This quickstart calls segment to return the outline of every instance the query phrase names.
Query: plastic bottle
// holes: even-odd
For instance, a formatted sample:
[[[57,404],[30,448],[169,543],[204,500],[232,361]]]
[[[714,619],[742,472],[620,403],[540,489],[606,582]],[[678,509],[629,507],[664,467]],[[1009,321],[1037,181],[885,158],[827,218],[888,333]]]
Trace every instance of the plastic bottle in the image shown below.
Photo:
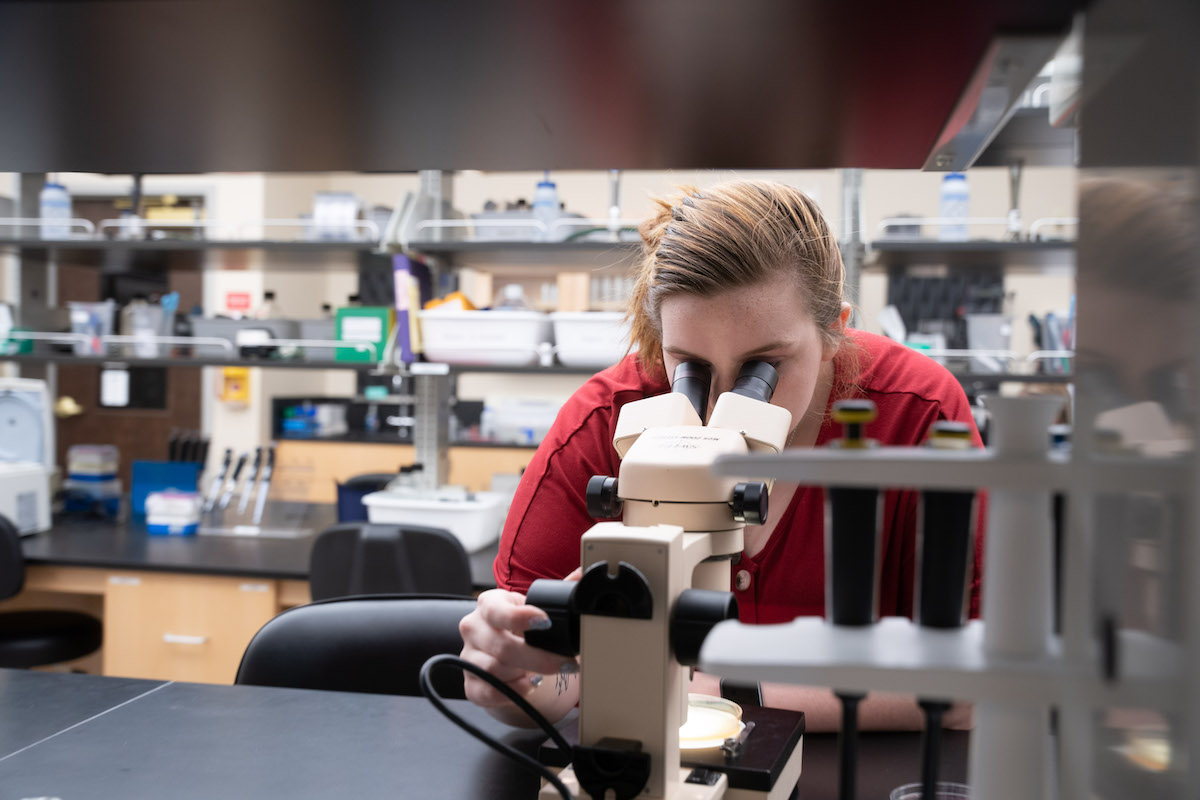
[[[945,221],[939,227],[939,239],[945,241],[966,241],[968,237],[967,219],[969,215],[969,195],[966,177],[963,173],[951,172],[944,176],[941,187],[940,208],[940,215]]]
[[[150,304],[145,295],[134,295],[130,302],[120,311],[120,332],[124,335],[136,337],[136,341],[123,346],[124,353],[129,356],[152,358],[159,355],[159,347],[153,338],[161,333],[163,311],[161,307]]]
[[[42,238],[68,238],[70,234],[70,225],[69,221],[72,217],[72,200],[64,185],[54,182],[47,182],[40,193],[40,233]]]
[[[559,217],[559,205],[556,184],[549,179],[548,170],[543,180],[537,184],[532,206],[533,218],[546,226],[545,230],[538,228],[535,233],[535,237],[540,240],[551,240],[560,238],[560,234],[551,226]]]

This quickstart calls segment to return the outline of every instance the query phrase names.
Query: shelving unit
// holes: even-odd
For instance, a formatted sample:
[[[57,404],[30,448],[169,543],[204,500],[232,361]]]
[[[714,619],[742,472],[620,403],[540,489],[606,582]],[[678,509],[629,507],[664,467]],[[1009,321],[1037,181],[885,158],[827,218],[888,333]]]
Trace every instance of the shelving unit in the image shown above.
[[[93,251],[147,251],[154,252],[171,251],[238,250],[335,252],[370,252],[379,250],[377,242],[362,240],[264,240],[189,239],[179,238],[143,239],[66,238],[62,239],[26,238],[0,238],[0,248],[12,248],[33,252],[52,251],[65,254],[75,254]]]
[[[896,238],[875,239],[869,247],[876,257],[869,262],[872,268],[887,268],[931,264],[965,268],[976,266],[1003,267],[1074,268],[1075,242],[1068,240],[1028,241],[975,240],[960,242]]]
[[[148,358],[117,355],[77,355],[69,353],[48,353],[44,354],[0,354],[0,361],[8,361],[20,364],[61,364],[121,367],[137,366],[156,367],[236,367],[278,369],[324,370],[345,370],[391,375],[410,376],[418,374],[403,366],[328,360],[313,361],[302,359],[269,359],[162,357]],[[483,373],[538,375],[592,375],[600,369],[561,366],[539,367],[445,365],[447,375]]]

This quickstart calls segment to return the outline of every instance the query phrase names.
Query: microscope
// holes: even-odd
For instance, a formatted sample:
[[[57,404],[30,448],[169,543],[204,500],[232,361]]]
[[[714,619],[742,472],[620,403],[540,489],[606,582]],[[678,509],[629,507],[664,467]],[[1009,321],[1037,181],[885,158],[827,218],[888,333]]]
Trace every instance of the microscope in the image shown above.
[[[566,656],[580,655],[579,742],[559,777],[576,797],[663,798],[674,800],[788,797],[799,777],[802,713],[760,708],[757,713],[776,714],[767,724],[744,720],[709,752],[691,750],[681,759],[680,727],[688,720],[690,667],[697,663],[703,638],[716,623],[737,617],[736,599],[729,591],[731,561],[743,551],[743,526],[764,524],[767,514],[768,483],[714,475],[710,467],[718,456],[781,451],[791,428],[791,413],[769,403],[779,376],[771,365],[756,360],[743,365],[731,391],[720,394],[706,423],[710,377],[706,367],[687,361],[674,371],[672,392],[627,404],[620,412],[613,443],[622,460],[618,477],[594,476],[587,485],[588,511],[600,521],[581,538],[582,578],[577,582],[535,580],[526,601],[544,610],[553,622],[548,630],[526,632],[526,642]],[[741,759],[771,764],[770,777],[738,786],[737,769]],[[557,790],[547,785],[539,797],[559,798]]]

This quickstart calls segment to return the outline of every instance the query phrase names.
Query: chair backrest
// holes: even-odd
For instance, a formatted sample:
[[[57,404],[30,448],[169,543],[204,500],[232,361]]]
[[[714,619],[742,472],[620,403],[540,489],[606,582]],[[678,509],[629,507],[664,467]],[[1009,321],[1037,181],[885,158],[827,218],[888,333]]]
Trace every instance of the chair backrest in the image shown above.
[[[476,607],[473,597],[438,595],[379,595],[341,598],[293,608],[277,616],[261,628],[245,650],[235,682],[241,684],[419,696],[419,670],[428,658],[443,653],[458,654],[463,646],[458,621]],[[464,698],[462,674],[448,669],[435,672],[433,685],[443,697]]]
[[[349,523],[331,527],[317,536],[310,557],[310,590],[313,601],[355,595],[390,593],[435,593],[468,595],[473,591],[469,557],[459,540],[445,530],[411,525],[363,523]]]
[[[25,573],[24,560],[19,531],[7,517],[0,515],[0,599],[6,599],[19,593],[23,587]]]

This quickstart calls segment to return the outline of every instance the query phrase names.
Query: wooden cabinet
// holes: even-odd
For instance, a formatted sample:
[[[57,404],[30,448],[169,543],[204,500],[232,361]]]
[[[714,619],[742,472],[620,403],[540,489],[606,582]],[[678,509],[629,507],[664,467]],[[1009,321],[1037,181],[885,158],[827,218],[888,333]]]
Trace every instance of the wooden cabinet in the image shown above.
[[[411,445],[284,440],[277,445],[275,473],[271,489],[271,499],[297,502],[336,503],[336,483],[357,475],[378,472],[396,472],[401,465],[413,463],[415,459],[415,447]],[[535,451],[529,448],[449,447],[449,484],[462,485],[473,491],[489,490],[493,473],[519,474],[529,463]]]
[[[232,683],[246,646],[257,631],[278,612],[278,584],[271,580],[139,572],[109,573],[104,589],[105,620],[103,670],[105,675],[215,683]]]

